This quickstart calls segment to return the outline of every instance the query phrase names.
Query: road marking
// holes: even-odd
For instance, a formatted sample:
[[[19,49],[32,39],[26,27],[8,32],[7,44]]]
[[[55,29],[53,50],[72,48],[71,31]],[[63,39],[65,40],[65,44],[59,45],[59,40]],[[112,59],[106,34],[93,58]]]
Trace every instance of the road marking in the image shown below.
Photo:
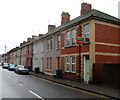
[[[28,91],[31,93],[42,100],[45,100],[43,98],[32,91]]]
[[[101,98],[110,98],[105,96],[104,96],[90,92],[82,90],[72,87],[68,86],[58,83],[53,82],[49,80],[37,77],[32,75],[32,77],[34,77],[41,80],[54,84],[67,88],[77,91],[88,94]]]
[[[20,84],[18,85],[22,86],[24,85]]]

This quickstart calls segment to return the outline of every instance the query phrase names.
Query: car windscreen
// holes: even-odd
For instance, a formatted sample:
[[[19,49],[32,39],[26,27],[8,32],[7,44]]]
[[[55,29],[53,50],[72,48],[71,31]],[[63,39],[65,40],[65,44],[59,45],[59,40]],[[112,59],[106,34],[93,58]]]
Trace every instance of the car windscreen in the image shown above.
[[[8,66],[8,63],[5,63],[3,64]]]
[[[18,68],[24,68],[24,66],[18,66]]]

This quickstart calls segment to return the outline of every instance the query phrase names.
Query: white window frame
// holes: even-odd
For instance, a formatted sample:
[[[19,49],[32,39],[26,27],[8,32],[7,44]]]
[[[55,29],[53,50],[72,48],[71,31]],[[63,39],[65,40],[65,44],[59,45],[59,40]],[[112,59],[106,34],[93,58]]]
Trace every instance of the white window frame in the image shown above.
[[[74,73],[76,72],[76,57],[74,56],[72,56],[71,57],[71,72]],[[72,69],[73,69],[72,66],[73,64],[74,66],[74,72]],[[73,58],[74,57],[74,61],[73,63]]]
[[[53,49],[53,38],[51,36],[50,41],[50,49]]]
[[[76,44],[76,29],[72,29],[74,30],[71,30],[71,45],[77,45]],[[75,44],[73,44],[73,43],[74,43]]]
[[[55,48],[59,49],[60,47],[60,35],[57,35],[57,46],[56,44],[57,47]]]
[[[90,24],[89,24],[90,23],[86,24],[83,26],[83,30],[84,40],[86,42],[90,42]],[[85,29],[87,25],[89,25],[89,30],[87,32]],[[88,36],[88,37],[87,38],[87,36]],[[88,40],[87,41],[87,39],[88,39]]]
[[[47,39],[47,50],[50,50],[50,39]]]
[[[70,31],[67,31],[66,34],[66,46],[69,47],[70,45]],[[69,41],[69,45],[68,43]]]
[[[66,72],[70,72],[70,60],[70,56],[67,56],[65,57],[66,61]],[[67,70],[68,68],[69,70]],[[67,61],[68,61],[68,62],[67,63]]]

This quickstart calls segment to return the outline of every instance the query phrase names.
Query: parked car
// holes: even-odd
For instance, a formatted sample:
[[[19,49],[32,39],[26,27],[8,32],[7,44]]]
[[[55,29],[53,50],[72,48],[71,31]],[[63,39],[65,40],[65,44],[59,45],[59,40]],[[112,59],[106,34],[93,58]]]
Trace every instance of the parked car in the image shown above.
[[[2,66],[2,63],[0,63],[0,66]]]
[[[3,63],[2,68],[4,68],[8,69],[9,65],[8,63]]]
[[[9,64],[8,70],[13,70],[13,72],[16,68],[16,65],[14,64]]]
[[[28,68],[24,67],[26,66],[21,65],[17,65],[15,70],[15,74],[16,73],[20,74],[18,73],[25,74],[29,74],[29,72]]]

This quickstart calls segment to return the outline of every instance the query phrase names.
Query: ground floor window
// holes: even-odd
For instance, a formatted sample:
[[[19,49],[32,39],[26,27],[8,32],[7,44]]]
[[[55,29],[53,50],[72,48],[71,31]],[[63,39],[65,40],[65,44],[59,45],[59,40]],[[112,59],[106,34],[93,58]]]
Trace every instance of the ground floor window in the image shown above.
[[[47,60],[47,69],[52,69],[52,57],[48,57]]]
[[[66,72],[70,72],[75,73],[76,72],[75,67],[76,63],[75,58],[75,56],[67,56],[65,57],[66,61]]]

